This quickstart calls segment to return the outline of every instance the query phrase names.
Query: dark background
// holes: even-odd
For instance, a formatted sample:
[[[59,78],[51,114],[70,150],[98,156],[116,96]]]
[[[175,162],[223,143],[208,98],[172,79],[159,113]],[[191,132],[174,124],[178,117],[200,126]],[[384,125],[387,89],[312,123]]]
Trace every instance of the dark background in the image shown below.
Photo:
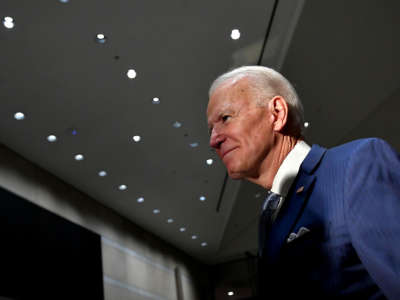
[[[100,236],[82,227],[72,223],[13,194],[0,188],[0,296],[9,297],[13,299],[104,299],[101,248],[101,241]]]

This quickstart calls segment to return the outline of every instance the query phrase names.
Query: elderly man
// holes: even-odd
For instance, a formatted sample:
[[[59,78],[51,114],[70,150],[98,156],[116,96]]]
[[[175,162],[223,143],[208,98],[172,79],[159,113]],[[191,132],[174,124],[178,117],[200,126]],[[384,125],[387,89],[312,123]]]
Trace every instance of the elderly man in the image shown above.
[[[226,166],[229,176],[234,179],[246,179],[267,189],[267,197],[261,209],[259,236],[259,299],[289,299],[294,297],[308,299],[400,299],[400,157],[387,143],[379,139],[361,139],[328,150],[317,145],[310,146],[305,142],[302,134],[303,124],[303,108],[293,87],[281,74],[269,68],[257,66],[240,67],[222,75],[215,80],[210,89],[210,98],[207,111],[211,145]]]

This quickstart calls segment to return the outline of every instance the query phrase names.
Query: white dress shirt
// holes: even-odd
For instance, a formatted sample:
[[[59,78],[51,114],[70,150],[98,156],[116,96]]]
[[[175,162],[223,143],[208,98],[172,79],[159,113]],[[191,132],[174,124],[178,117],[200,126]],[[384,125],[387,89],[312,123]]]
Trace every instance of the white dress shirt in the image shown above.
[[[282,163],[277,172],[274,178],[273,183],[271,189],[272,192],[279,194],[284,198],[280,202],[276,212],[274,215],[274,220],[280,209],[299,171],[301,165],[311,149],[311,148],[306,142],[302,141],[298,141],[294,148],[289,152],[287,156]]]

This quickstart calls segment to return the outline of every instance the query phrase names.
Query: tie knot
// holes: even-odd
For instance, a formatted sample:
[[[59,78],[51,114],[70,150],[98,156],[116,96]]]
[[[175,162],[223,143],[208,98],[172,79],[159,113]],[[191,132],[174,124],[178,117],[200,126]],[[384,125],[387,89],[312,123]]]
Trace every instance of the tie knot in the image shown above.
[[[270,210],[274,210],[278,207],[280,202],[283,198],[282,196],[278,194],[271,191],[267,191],[267,196],[264,202],[263,207],[263,211],[267,210],[266,209]]]

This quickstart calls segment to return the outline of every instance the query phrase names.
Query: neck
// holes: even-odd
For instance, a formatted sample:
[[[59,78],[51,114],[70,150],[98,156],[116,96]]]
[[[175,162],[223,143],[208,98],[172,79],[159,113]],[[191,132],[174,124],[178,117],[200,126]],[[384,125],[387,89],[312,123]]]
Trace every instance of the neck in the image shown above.
[[[267,189],[271,189],[273,181],[278,170],[284,160],[288,154],[295,146],[300,139],[291,136],[285,135],[278,135],[273,146],[261,164],[256,176],[246,178],[247,180],[259,185]]]

